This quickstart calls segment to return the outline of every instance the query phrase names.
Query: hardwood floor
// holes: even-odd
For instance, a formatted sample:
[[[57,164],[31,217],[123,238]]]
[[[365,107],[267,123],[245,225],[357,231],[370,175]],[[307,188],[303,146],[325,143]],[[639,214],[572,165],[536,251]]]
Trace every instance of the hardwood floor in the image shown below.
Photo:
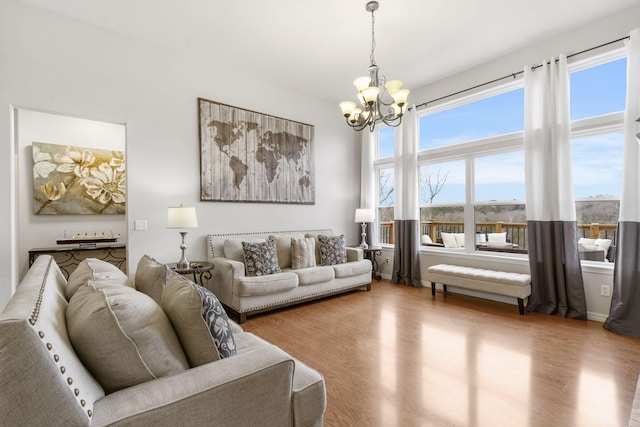
[[[607,332],[599,322],[570,320],[534,313],[518,314],[517,306],[459,295],[431,295],[429,288],[416,289],[383,281],[373,283],[371,292],[360,291],[248,318],[243,328],[268,340],[322,373],[325,377],[327,392],[326,426],[599,426],[626,426],[629,419],[634,392],[640,369],[640,340]]]

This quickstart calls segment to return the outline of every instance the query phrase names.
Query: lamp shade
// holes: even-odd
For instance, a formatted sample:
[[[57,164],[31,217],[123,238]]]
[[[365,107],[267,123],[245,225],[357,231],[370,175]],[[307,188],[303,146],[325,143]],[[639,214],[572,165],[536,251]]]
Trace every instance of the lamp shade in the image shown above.
[[[375,220],[375,215],[373,210],[371,209],[356,209],[355,216],[355,222],[358,223],[366,223],[371,222]]]
[[[198,226],[196,212],[195,207],[188,207],[181,206],[177,207],[169,207],[168,210],[167,224],[167,228],[195,228]]]

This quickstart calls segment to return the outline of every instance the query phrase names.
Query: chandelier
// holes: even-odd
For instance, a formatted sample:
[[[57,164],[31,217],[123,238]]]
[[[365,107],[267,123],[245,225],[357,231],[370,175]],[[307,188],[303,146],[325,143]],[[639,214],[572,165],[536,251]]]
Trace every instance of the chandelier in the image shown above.
[[[379,7],[378,1],[369,1],[366,5],[366,10],[371,13],[371,32],[372,38],[370,58],[369,75],[355,79],[353,83],[358,91],[357,97],[362,108],[357,107],[356,102],[344,101],[339,104],[348,125],[358,132],[367,127],[372,133],[376,124],[382,123],[386,125],[395,127],[401,124],[402,117],[407,107],[408,89],[401,89],[402,84],[401,80],[392,80],[387,82],[385,76],[379,76],[374,56],[375,44],[375,18],[374,13]]]

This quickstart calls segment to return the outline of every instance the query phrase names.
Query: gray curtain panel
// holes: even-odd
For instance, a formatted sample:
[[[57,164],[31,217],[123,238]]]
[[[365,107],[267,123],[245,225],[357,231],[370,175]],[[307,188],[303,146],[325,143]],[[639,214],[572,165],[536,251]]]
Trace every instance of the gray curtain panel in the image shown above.
[[[557,314],[563,317],[578,319],[587,319],[586,303],[577,242],[577,230],[575,221],[527,221],[529,252],[529,259],[532,284],[532,293],[528,300],[527,310],[531,312],[541,312],[547,314]]]
[[[640,81],[637,77],[640,73],[640,28],[630,31],[630,39],[626,42],[627,58],[627,90],[624,125],[623,180],[617,238],[612,297],[609,316],[604,323],[603,327],[613,332],[640,338],[640,212],[638,208],[640,204],[640,171],[637,166],[640,162],[640,135],[638,121],[640,121]]]
[[[618,222],[617,246],[615,264],[613,290],[610,313],[603,326],[610,331],[620,334],[636,337],[640,337],[640,248],[640,222]]]
[[[419,261],[419,220],[395,220],[395,236],[394,261],[392,279],[392,283],[397,284],[403,284],[415,287],[422,287],[421,281]]]

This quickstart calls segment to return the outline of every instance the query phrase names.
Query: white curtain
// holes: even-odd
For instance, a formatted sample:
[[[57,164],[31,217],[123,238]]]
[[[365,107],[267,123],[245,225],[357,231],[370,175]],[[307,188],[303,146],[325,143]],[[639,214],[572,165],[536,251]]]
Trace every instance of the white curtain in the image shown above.
[[[562,55],[557,59],[552,58],[534,69],[525,67],[525,167],[527,226],[530,268],[532,279],[532,293],[528,301],[528,311],[537,311],[549,314],[558,314],[564,317],[586,319],[586,304],[577,243],[576,219],[572,177],[569,102],[569,79],[566,56]]]
[[[404,116],[401,127],[396,128],[395,137],[394,176],[394,235],[395,239],[394,260],[392,283],[401,283],[416,287],[421,287],[419,264],[419,230],[420,226],[419,205],[419,182],[417,157],[418,151],[418,124],[416,108],[414,105]]]
[[[376,156],[375,148],[376,146],[375,134],[372,132],[365,131],[361,132],[362,137],[361,142],[361,181],[360,208],[371,209],[375,212],[376,219],[380,217],[376,205],[375,191],[376,185],[375,181],[376,177],[374,163]],[[378,232],[377,227],[368,224],[367,229],[367,242],[370,246],[374,242],[378,242]]]
[[[627,88],[624,124],[623,176],[617,237],[613,289],[610,313],[603,326],[607,329],[617,333],[636,337],[640,337],[640,193],[640,138],[635,137],[640,129],[640,123],[636,122],[640,115],[640,28],[632,31],[626,44],[627,54]]]

